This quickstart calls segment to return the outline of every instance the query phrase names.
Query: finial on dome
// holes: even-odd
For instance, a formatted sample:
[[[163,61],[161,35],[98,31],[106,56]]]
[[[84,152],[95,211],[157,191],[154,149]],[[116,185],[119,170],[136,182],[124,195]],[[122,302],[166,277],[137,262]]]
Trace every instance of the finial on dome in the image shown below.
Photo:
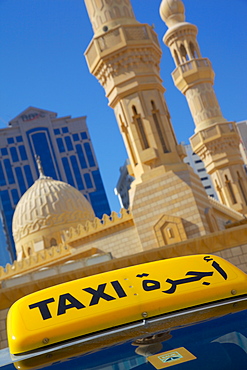
[[[160,15],[162,19],[166,24],[169,28],[177,24],[185,21],[185,9],[182,0],[162,0],[160,7]]]
[[[37,165],[39,173],[39,178],[42,179],[40,178],[45,178],[44,172],[41,162],[40,156],[39,156],[35,154],[35,158]]]

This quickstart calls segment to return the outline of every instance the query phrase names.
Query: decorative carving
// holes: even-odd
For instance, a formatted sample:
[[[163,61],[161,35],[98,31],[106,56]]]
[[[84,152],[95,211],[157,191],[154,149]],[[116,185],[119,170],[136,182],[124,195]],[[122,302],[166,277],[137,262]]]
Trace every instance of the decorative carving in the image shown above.
[[[122,18],[131,18],[134,22],[135,20],[133,12],[132,7],[129,0],[85,0],[85,2],[90,19],[94,30],[96,33],[98,30],[102,31],[104,24],[108,23],[112,21],[118,20]]]
[[[150,71],[150,66],[156,70],[156,73],[159,73],[159,67],[160,55],[154,52],[153,47],[152,49],[147,47],[146,49],[141,48],[137,48],[127,51],[123,54],[122,52],[116,54],[112,57],[105,61],[101,61],[97,69],[94,73],[96,77],[104,88],[106,84],[108,79],[112,79],[116,77],[133,71],[142,69],[143,73]]]
[[[201,83],[187,90],[185,94],[196,126],[198,126],[202,121],[216,117],[222,117],[223,118],[221,110],[218,102],[213,88],[210,83]]]
[[[187,239],[186,233],[182,222],[182,219],[178,217],[166,215],[163,215],[154,227],[154,230],[158,244],[161,247],[165,245],[173,244]]]

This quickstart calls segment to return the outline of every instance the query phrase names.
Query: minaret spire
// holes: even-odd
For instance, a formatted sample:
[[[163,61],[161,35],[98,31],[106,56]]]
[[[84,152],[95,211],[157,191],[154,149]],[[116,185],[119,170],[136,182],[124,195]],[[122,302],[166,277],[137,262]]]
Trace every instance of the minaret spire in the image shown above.
[[[36,155],[35,154],[35,158],[37,165],[39,173],[39,179],[47,178],[46,177],[44,173],[43,167],[41,161],[40,156]]]
[[[164,43],[169,47],[176,66],[172,74],[174,82],[177,87],[186,97],[195,125],[195,135],[191,137],[190,141],[194,152],[200,156],[204,163],[208,173],[210,174],[221,202],[226,205],[242,213],[247,213],[247,179],[242,158],[239,149],[239,136],[234,122],[228,122],[223,116],[213,87],[214,81],[214,71],[208,58],[202,57],[196,36],[198,31],[196,26],[185,21],[185,12],[182,0],[162,0],[160,8],[160,13],[162,18],[169,28],[164,37]]]

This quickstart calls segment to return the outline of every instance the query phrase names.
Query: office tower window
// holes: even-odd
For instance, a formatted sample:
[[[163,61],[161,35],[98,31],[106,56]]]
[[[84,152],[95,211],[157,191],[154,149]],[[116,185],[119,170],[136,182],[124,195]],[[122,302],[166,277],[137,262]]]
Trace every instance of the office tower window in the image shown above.
[[[66,148],[67,146],[67,151],[72,151],[74,150],[72,142],[70,136],[66,136],[65,138]]]
[[[75,178],[77,185],[77,189],[79,190],[83,190],[84,188],[84,186],[80,172],[79,166],[78,163],[76,156],[72,156],[70,157],[71,163],[75,177]]]
[[[87,188],[89,189],[93,187],[92,181],[90,176],[88,173],[84,175],[84,177],[86,184]]]
[[[19,158],[17,152],[16,147],[11,147],[10,149],[11,159],[12,157],[12,162],[18,162],[19,160]]]
[[[56,128],[55,130],[54,128],[54,134],[56,135],[60,135],[60,129]]]
[[[68,133],[69,132],[68,127],[62,127],[62,132],[64,133]]]
[[[84,153],[83,154],[83,150],[80,144],[77,144],[76,147],[76,149],[79,160],[81,168],[83,169],[87,168],[87,165]]]
[[[14,142],[14,138],[7,138],[7,143],[9,144],[13,144]]]
[[[65,172],[67,179],[67,181],[70,185],[75,187],[75,185],[73,177],[70,166],[68,160],[68,159],[69,158],[66,157],[62,158],[62,160]]]
[[[22,161],[23,159],[23,161],[28,159],[27,157],[26,150],[24,146],[25,145],[21,145],[18,147],[21,159]]]
[[[8,252],[10,255],[11,260],[14,260],[16,257],[15,249],[11,247],[12,226],[13,209],[12,206],[9,193],[8,190],[1,190],[0,194],[2,210],[3,213],[2,216],[4,224],[4,232],[6,233],[7,247]],[[0,261],[3,262],[5,261]]]
[[[24,179],[22,172],[22,169],[20,167],[16,167],[15,170],[17,181],[18,182],[21,193],[22,194],[24,194],[27,189],[26,188],[25,182]]]
[[[29,165],[25,165],[24,167],[25,177],[26,175],[26,180],[29,188],[31,185],[32,187],[33,181],[34,183],[33,178],[30,167]]]
[[[54,179],[58,180],[58,174],[57,167],[55,161],[55,155],[53,150],[53,146],[49,135],[48,128],[41,128],[33,129],[28,131],[27,133],[33,149],[33,156],[37,155],[41,157],[40,158],[44,171],[47,176],[51,176]]]
[[[88,139],[87,133],[85,132],[81,132],[81,135],[80,133],[82,140],[84,140]]]
[[[0,186],[2,186],[6,185],[6,182],[3,170],[2,164],[0,161]]]
[[[18,143],[23,142],[23,140],[22,136],[17,136],[16,139],[17,144]]]
[[[10,185],[15,183],[15,181],[12,169],[11,164],[9,159],[4,159],[4,164],[7,177],[8,181],[8,182]]]
[[[94,167],[95,165],[95,163],[91,148],[89,143],[85,143],[84,146],[86,153],[88,161],[90,167]]]
[[[80,139],[78,134],[73,134],[72,136],[74,141],[79,141]]]
[[[12,189],[11,192],[13,203],[15,206],[16,206],[19,200],[19,195],[17,189]]]
[[[94,210],[97,217],[102,218],[102,217],[105,213],[109,214],[110,211],[108,203],[106,203],[106,199],[105,192],[101,177],[99,170],[94,170],[96,171],[92,171],[92,174],[95,186],[97,190],[97,191],[89,193],[89,198]]]
[[[8,152],[6,148],[1,148],[1,152],[2,156],[4,156],[8,155]]]
[[[64,142],[63,144],[63,140],[62,138],[58,138],[56,139],[58,147],[60,153],[64,153],[65,151]]]

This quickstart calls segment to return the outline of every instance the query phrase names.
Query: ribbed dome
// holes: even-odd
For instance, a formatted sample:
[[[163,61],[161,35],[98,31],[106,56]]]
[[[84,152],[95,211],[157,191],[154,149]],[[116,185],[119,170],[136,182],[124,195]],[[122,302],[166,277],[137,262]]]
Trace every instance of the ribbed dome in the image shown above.
[[[163,0],[160,6],[160,13],[161,17],[168,27],[171,27],[178,23],[186,21],[185,20],[185,9],[182,0]]]
[[[80,224],[84,224],[89,220],[93,220],[95,216],[92,208],[90,204],[86,199],[79,191],[68,184],[51,178],[43,175],[32,185],[22,197],[19,202],[14,213],[12,226],[14,241],[15,239],[17,255],[28,241],[31,248],[34,240],[42,239],[44,248],[51,246],[49,243],[51,239],[57,243],[61,242],[57,236],[66,228]],[[43,241],[48,240],[48,244]]]

